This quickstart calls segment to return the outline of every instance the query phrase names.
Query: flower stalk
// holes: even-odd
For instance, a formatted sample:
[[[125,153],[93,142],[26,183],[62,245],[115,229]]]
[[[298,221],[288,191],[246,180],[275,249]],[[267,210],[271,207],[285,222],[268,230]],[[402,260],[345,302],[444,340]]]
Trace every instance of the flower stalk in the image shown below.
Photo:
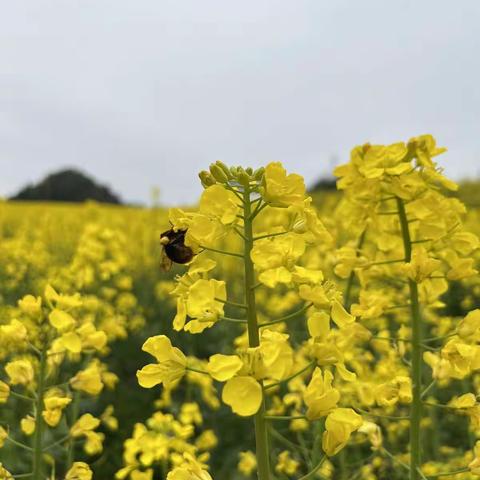
[[[44,407],[44,396],[47,367],[47,360],[46,345],[45,343],[39,354],[39,370],[37,382],[37,390],[35,406],[35,433],[33,441],[33,465],[32,480],[40,480],[44,478],[43,471],[43,461],[42,457],[43,447],[43,442],[44,420],[42,414]]]
[[[412,403],[410,419],[410,480],[419,480],[421,476],[420,468],[421,464],[421,431],[422,403],[422,321],[419,304],[418,287],[416,282],[411,279],[408,280],[410,302],[412,337],[412,356],[411,360],[412,394]],[[408,263],[412,260],[412,243],[409,228],[409,224],[404,203],[400,198],[397,198],[397,204],[405,256],[405,262]]]
[[[251,202],[251,194],[249,185],[245,185],[243,196],[244,222],[244,265],[245,299],[247,318],[247,324],[249,344],[250,347],[256,347],[260,346],[259,328],[256,309],[255,282],[254,266],[251,257],[251,253],[253,246],[253,220],[256,216],[252,215]],[[263,399],[260,408],[254,418],[256,445],[256,451],[258,475],[258,480],[270,480],[270,472],[269,455],[267,426],[265,418],[265,399],[263,394]],[[259,202],[255,212],[259,212],[261,208]]]

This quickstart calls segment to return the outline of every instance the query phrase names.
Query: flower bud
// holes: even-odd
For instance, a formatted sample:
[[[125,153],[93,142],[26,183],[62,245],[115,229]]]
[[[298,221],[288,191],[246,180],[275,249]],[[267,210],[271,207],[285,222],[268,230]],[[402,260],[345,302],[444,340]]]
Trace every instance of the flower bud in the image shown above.
[[[217,165],[215,164],[211,164],[209,168],[211,174],[215,179],[217,181],[220,183],[226,183],[228,182],[228,178],[225,174],[223,170]]]
[[[253,178],[258,181],[261,180],[262,180],[265,170],[265,168],[263,167],[258,168],[260,169],[255,170],[253,174]]]
[[[199,177],[201,181],[203,187],[206,188],[215,184],[216,183],[215,179],[209,172],[204,170],[199,173]]]
[[[242,167],[238,167],[237,172],[237,177],[239,182],[244,186],[248,186],[250,182],[250,177],[247,173]]]
[[[214,163],[220,168],[221,168],[229,180],[233,179],[233,176],[229,168],[223,162],[218,160]]]
[[[253,174],[253,169],[250,167],[249,167],[245,169],[246,173],[250,176],[254,175]]]

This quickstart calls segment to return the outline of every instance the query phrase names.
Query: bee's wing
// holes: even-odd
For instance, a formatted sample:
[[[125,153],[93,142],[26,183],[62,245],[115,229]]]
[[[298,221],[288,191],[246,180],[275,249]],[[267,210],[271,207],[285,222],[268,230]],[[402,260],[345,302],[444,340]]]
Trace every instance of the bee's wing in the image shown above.
[[[171,259],[166,255],[164,248],[162,248],[161,252],[161,256],[160,267],[162,271],[167,272],[171,269],[173,263]]]

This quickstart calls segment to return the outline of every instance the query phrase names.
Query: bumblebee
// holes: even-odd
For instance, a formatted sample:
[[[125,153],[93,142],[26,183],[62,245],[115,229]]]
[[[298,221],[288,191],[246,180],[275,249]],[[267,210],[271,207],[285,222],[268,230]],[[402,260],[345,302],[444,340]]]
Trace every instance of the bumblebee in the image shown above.
[[[173,263],[182,264],[188,263],[193,259],[194,254],[191,248],[185,245],[185,238],[186,230],[175,230],[172,228],[160,234],[160,242],[162,246],[162,250],[161,269],[164,271],[169,271]]]

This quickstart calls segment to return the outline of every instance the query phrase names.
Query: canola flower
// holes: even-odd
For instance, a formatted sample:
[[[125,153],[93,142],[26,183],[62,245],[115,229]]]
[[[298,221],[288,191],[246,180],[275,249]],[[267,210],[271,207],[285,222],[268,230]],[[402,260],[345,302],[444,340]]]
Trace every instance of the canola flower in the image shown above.
[[[307,413],[300,416],[304,421],[325,419],[326,430],[323,434],[322,444],[325,455],[307,476],[313,475],[321,466],[327,456],[333,456],[345,446],[351,436],[362,424],[361,416],[352,409],[338,406],[340,396],[331,386],[333,379],[332,367],[345,382],[355,380],[355,374],[346,367],[345,358],[335,342],[354,327],[355,319],[342,305],[342,294],[333,283],[325,280],[321,269],[303,266],[304,253],[322,243],[331,243],[332,239],[311,205],[303,180],[299,175],[286,173],[281,163],[272,163],[256,171],[239,167],[228,168],[219,161],[200,175],[204,189],[197,213],[172,209],[169,216],[173,230],[184,231],[184,248],[190,248],[195,256],[184,275],[178,277],[172,293],[176,299],[177,313],[173,321],[173,329],[198,334],[222,321],[245,327],[245,338],[233,354],[216,354],[210,357],[205,371],[189,366],[186,356],[163,335],[149,338],[142,348],[156,358],[157,363],[144,366],[137,374],[140,385],[148,389],[161,383],[167,388],[191,371],[223,383],[222,400],[236,414],[243,417],[253,416],[256,442],[256,467],[259,480],[272,479],[268,448],[269,424],[283,417],[266,414],[271,399],[269,394],[298,377],[312,372],[314,366],[318,365],[305,397],[301,396],[299,406],[304,402],[309,408]],[[294,314],[268,321],[259,321],[257,302],[257,289],[274,289],[280,287],[290,289],[301,306]],[[209,253],[237,259],[244,271],[242,300],[231,300],[227,294],[228,283],[211,276],[218,263]],[[276,330],[277,326],[299,317],[308,310],[310,315],[309,326],[314,333],[310,339],[304,342],[303,353],[296,352],[290,341],[290,335]],[[300,464],[287,453],[281,455],[282,470],[292,475]],[[228,244],[233,236],[241,247],[238,251],[222,250],[222,242]],[[225,311],[229,306],[243,312],[243,318],[228,317]],[[325,384],[315,380],[325,370]],[[261,218],[269,218],[273,223],[266,227]],[[325,388],[337,393],[332,396],[324,392]],[[331,319],[338,328],[331,330]],[[328,352],[322,347],[329,342]]]
[[[117,377],[108,371],[94,356],[106,348],[108,339],[105,332],[97,329],[91,320],[81,314],[82,300],[78,294],[72,295],[61,294],[48,284],[42,296],[27,295],[18,301],[18,308],[13,319],[0,327],[2,356],[5,361],[4,369],[5,379],[0,382],[1,395],[0,402],[5,405],[16,399],[26,405],[28,414],[19,421],[21,433],[26,437],[32,436],[32,447],[15,438],[13,431],[2,428],[0,449],[7,442],[30,456],[31,472],[22,475],[38,480],[46,476],[45,452],[49,453],[63,447],[67,455],[66,466],[68,470],[65,478],[90,480],[92,474],[87,464],[74,463],[75,449],[74,439],[85,436],[84,451],[91,456],[102,451],[104,434],[93,431],[100,425],[100,420],[89,414],[82,415],[59,439],[50,429],[57,429],[65,418],[65,412],[72,403],[77,410],[78,395],[82,393],[93,396],[99,395],[105,385],[113,387]],[[68,363],[75,364],[81,362],[82,358],[90,359],[85,369],[81,369],[66,382],[60,382],[62,367]]]
[[[470,480],[480,475],[478,437],[480,418],[479,396],[480,282],[479,215],[474,192],[454,194],[455,184],[445,177],[437,162],[447,157],[429,134],[391,145],[364,145],[353,148],[350,162],[337,168],[338,192],[307,195],[302,177],[289,173],[277,162],[256,171],[215,164],[200,175],[205,188],[197,209],[128,208],[0,202],[0,478],[31,478],[40,424],[42,443],[40,478],[84,479],[120,476],[133,480],[200,480],[255,477],[287,479],[392,480],[435,478]],[[168,274],[160,272],[159,233],[164,231],[169,227],[180,232],[192,261]],[[132,376],[122,366],[139,366],[138,382],[153,390],[139,409],[130,400],[143,394],[131,389]],[[37,408],[37,396],[42,342],[48,344],[42,409]],[[145,363],[134,355],[117,359],[127,344],[151,336],[144,346]],[[245,216],[247,188],[250,192],[250,215]],[[131,433],[124,427],[135,418]],[[123,457],[117,453],[124,439]],[[117,386],[118,395],[107,392]]]
[[[424,472],[422,424],[426,408],[434,408],[425,399],[437,389],[447,385],[451,378],[465,378],[479,368],[474,358],[478,349],[475,338],[477,311],[470,312],[458,325],[452,324],[445,329],[436,326],[437,311],[444,306],[440,298],[448,290],[448,281],[459,281],[477,275],[472,255],[479,246],[478,237],[462,228],[462,217],[466,210],[458,200],[445,195],[443,191],[457,189],[456,185],[445,177],[433,159],[444,152],[429,134],[391,145],[363,145],[352,150],[350,162],[337,168],[338,187],[346,193],[337,213],[354,219],[358,240],[356,249],[347,246],[340,249],[335,272],[344,278],[349,278],[350,288],[355,277],[359,279],[359,302],[352,305],[352,312],[378,331],[372,338],[372,345],[382,358],[363,371],[356,394],[366,410],[376,407],[390,408],[400,404],[411,405],[408,417],[410,458],[408,464],[400,463],[411,480],[424,479],[429,473],[448,476],[448,472]],[[426,380],[425,365],[432,367],[431,380]],[[476,401],[469,397],[468,407],[475,409]],[[387,368],[398,373],[394,378],[387,371],[380,373]]]

